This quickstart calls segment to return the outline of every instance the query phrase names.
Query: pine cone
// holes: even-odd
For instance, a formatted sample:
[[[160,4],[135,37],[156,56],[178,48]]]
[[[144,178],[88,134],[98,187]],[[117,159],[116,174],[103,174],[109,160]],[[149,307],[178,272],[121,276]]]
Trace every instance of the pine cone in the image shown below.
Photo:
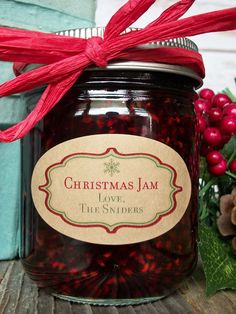
[[[220,204],[219,206],[221,215],[218,217],[217,222],[218,229],[222,236],[227,237],[229,237],[231,240],[233,252],[236,256],[236,187],[234,187],[234,188],[231,193],[232,194],[228,194],[221,196],[220,200]]]

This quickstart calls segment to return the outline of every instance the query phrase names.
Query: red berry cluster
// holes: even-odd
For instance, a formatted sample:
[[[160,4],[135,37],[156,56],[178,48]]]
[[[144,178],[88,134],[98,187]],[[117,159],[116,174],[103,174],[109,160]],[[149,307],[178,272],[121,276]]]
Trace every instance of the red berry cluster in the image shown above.
[[[224,145],[228,143],[232,136],[236,135],[236,102],[233,102],[228,95],[222,93],[216,94],[210,89],[204,89],[200,90],[199,97],[194,103],[196,112],[198,119],[200,133],[202,138],[201,151],[201,155],[205,157],[208,165],[208,169],[211,174],[215,176],[220,176],[225,174],[227,170],[227,163],[220,150],[223,149]],[[229,168],[232,173],[236,174],[236,158],[230,163]]]

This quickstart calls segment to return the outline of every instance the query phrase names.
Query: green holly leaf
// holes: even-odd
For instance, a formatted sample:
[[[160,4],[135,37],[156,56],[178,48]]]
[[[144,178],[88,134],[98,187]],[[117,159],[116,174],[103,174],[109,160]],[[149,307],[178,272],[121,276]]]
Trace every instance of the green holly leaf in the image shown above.
[[[229,142],[226,144],[225,145],[222,151],[222,152],[224,156],[227,159],[228,163],[230,158],[231,160],[232,161],[236,156],[235,148],[236,146],[236,136],[232,136]]]
[[[227,243],[223,241],[215,230],[206,226],[205,224],[200,224],[199,231],[199,248],[203,264],[204,271],[206,278],[206,295],[209,296],[213,295],[216,291],[229,288],[232,289],[236,289],[236,259],[233,255],[230,247]]]
[[[223,93],[227,94],[231,99],[234,103],[236,101],[236,97],[231,91],[229,88],[225,88],[223,91]],[[235,80],[236,82],[236,79]]]

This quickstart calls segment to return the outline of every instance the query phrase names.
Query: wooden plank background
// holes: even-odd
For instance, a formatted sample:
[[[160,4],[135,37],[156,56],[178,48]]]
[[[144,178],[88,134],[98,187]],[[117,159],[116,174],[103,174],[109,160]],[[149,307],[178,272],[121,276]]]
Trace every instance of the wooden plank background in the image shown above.
[[[236,86],[233,78],[236,77],[236,31],[229,31],[229,32],[209,34],[199,36],[195,36],[192,38],[197,44],[204,59],[206,70],[205,86],[212,88],[216,91],[220,91],[226,87],[229,87],[236,95]],[[190,9],[186,16],[232,7],[236,7],[236,0],[196,0],[194,5]],[[121,5],[127,1],[125,0],[97,0],[96,24],[100,26],[106,25],[109,19]],[[178,0],[158,0],[142,18],[133,25],[137,27],[143,27],[153,20],[166,8]]]
[[[223,314],[236,314],[236,294],[231,291],[223,291],[215,295],[210,298],[206,298],[205,293],[205,280],[201,266],[200,264],[193,276],[186,280],[179,290],[168,297],[159,301],[142,305],[117,307],[111,306],[108,307],[94,306],[72,303],[55,298],[42,290],[38,290],[36,286],[28,277],[24,272],[20,263],[16,261],[10,262],[0,262],[0,273],[3,277],[0,281],[0,314]]]

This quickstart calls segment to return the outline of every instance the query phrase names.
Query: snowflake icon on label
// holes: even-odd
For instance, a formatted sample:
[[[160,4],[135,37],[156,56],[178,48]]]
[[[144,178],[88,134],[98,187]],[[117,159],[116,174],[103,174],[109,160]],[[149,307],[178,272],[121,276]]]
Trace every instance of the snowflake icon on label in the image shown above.
[[[120,164],[119,162],[114,162],[113,159],[110,159],[110,161],[106,163],[104,163],[105,168],[104,171],[105,175],[106,173],[108,174],[112,177],[115,173],[119,173],[120,172],[118,168]]]

